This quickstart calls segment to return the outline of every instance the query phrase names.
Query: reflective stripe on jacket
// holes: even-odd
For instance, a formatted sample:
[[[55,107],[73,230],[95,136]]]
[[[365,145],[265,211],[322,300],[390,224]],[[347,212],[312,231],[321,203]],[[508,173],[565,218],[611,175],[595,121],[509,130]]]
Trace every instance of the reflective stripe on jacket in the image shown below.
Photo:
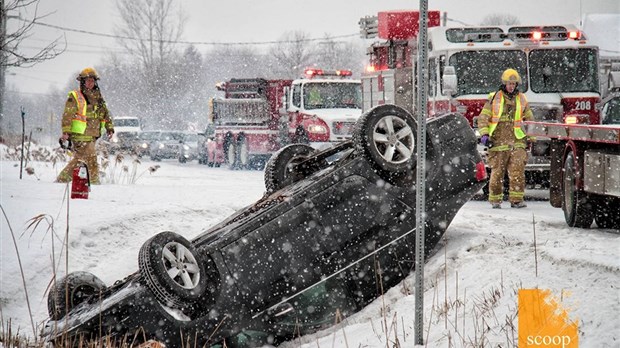
[[[500,92],[493,92],[489,94],[489,99],[492,100],[492,113],[489,125],[489,135],[491,137],[500,120],[501,115],[502,115],[505,102],[503,92],[499,91]],[[518,92],[518,97],[515,101],[515,112],[513,124],[515,137],[518,139],[523,139],[526,135],[522,127],[522,115],[527,107],[527,100],[524,94]]]
[[[71,133],[82,134],[86,131],[87,125],[87,114],[86,116],[87,108],[87,103],[85,98],[81,91],[74,90],[69,93],[76,100],[77,106],[77,111],[72,120],[71,125]]]

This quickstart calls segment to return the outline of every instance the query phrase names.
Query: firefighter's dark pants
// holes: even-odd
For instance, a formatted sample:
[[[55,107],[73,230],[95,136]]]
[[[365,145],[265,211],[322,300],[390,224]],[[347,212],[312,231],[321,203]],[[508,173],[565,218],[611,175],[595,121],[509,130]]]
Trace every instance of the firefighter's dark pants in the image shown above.
[[[81,161],[85,162],[88,168],[91,184],[99,184],[99,174],[95,144],[95,141],[87,141],[83,142],[79,141],[73,141],[73,157],[65,167],[59,174],[56,180],[56,182],[66,183],[72,181],[73,170],[79,163]]]
[[[509,184],[509,202],[514,203],[523,202],[525,185],[525,167],[527,163],[527,153],[525,149],[521,148],[515,148],[511,150],[499,151],[489,151],[488,158],[488,162],[491,169],[491,175],[489,185],[489,202],[494,203],[500,203],[503,199],[503,181],[506,171],[508,172]]]

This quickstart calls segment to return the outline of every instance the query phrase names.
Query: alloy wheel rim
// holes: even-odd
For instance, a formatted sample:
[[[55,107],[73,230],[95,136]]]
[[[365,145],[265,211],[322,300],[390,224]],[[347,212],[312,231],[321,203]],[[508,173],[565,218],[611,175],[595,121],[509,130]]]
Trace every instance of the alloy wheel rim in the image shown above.
[[[399,117],[390,115],[382,118],[376,124],[372,133],[372,141],[375,147],[382,158],[390,163],[399,164],[406,162],[413,156],[413,152],[415,148],[415,139],[413,131],[406,121]]]
[[[182,244],[177,242],[171,242],[166,244],[162,250],[162,261],[165,269],[169,277],[177,284],[183,288],[188,289],[192,289],[196,287],[200,280],[200,269],[194,256],[189,249]]]

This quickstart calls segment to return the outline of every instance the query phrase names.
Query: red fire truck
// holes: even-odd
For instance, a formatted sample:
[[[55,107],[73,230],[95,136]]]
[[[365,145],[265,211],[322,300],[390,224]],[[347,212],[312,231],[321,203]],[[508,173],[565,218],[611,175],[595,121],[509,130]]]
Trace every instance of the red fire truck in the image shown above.
[[[307,143],[318,149],[322,149],[333,143],[348,139],[352,136],[353,125],[361,115],[362,109],[361,80],[350,79],[353,73],[349,70],[326,71],[319,69],[305,69],[305,78],[294,80],[289,91],[289,97],[287,101],[288,125],[289,140],[294,143]]]
[[[428,116],[432,117],[447,112],[461,111],[473,126],[490,92],[497,91],[501,82],[500,77],[504,69],[511,68],[518,70],[523,82],[518,88],[526,94],[536,120],[546,122],[599,124],[599,114],[595,106],[600,100],[598,68],[598,48],[588,43],[583,33],[571,25],[530,26],[440,27],[440,11],[428,11]],[[380,12],[377,16],[363,18],[360,22],[362,36],[367,38],[378,37],[383,40],[373,43],[369,49],[370,63],[362,77],[363,112],[378,104],[393,103],[413,112],[417,90],[417,38],[419,13],[415,11]],[[548,185],[550,139],[541,136],[533,146],[526,172],[526,179],[530,185],[539,184]]]
[[[259,78],[234,79],[218,85],[218,89],[224,91],[224,97],[211,99],[210,121],[205,134],[207,139],[200,147],[200,163],[218,166],[224,164],[232,169],[254,167],[260,167],[272,154],[283,146],[290,143],[306,143],[318,149],[351,137],[353,125],[361,114],[361,81],[350,79],[352,72],[347,70],[339,70],[331,72],[318,69],[306,69],[304,78],[293,80],[267,80]]]

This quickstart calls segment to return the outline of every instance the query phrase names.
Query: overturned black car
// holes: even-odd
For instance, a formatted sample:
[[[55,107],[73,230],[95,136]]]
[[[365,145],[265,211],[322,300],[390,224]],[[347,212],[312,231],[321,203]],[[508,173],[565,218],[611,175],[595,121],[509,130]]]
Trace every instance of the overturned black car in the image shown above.
[[[377,283],[385,289],[395,285],[408,275],[414,266],[415,224],[416,122],[408,112],[393,105],[382,105],[368,111],[358,120],[353,139],[319,152],[307,145],[293,144],[285,147],[271,157],[265,168],[266,194],[256,203],[243,209],[190,241],[175,233],[163,231],[145,242],[139,253],[139,271],[107,287],[91,273],[74,272],[56,281],[48,296],[49,319],[43,332],[45,340],[65,346],[104,335],[115,340],[135,341],[156,340],[168,346],[244,347],[265,343],[276,345],[295,336],[312,332],[333,324],[335,316],[345,316],[360,309],[382,293]],[[435,247],[457,212],[484,184],[486,174],[483,163],[476,149],[476,138],[466,119],[457,115],[447,115],[430,120],[427,125],[427,175],[425,243],[427,253]]]

